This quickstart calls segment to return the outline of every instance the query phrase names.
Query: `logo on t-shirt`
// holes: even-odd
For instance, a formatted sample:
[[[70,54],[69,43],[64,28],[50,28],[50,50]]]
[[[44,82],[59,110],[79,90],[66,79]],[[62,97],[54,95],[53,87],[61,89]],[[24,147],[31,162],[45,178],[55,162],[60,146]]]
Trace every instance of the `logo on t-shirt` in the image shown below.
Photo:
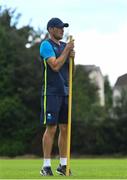
[[[52,117],[51,113],[48,113],[47,115],[47,119],[50,120],[52,119]]]

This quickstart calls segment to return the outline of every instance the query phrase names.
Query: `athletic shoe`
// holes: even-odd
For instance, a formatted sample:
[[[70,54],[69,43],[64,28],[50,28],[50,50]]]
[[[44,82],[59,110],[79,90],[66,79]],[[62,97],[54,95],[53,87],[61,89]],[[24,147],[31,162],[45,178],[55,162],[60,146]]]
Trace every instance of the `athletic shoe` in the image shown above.
[[[66,165],[63,165],[63,167],[60,163],[56,171],[59,175],[66,176]],[[70,169],[69,171],[69,175],[72,175]]]
[[[45,176],[53,176],[53,174],[51,168],[52,167],[42,167],[44,168],[40,171],[40,175]]]

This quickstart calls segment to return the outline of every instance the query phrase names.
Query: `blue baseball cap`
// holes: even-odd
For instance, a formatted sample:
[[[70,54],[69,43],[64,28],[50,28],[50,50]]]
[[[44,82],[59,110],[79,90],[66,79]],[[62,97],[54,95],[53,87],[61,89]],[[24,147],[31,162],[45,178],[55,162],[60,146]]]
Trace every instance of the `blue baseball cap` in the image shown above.
[[[70,25],[67,23],[63,23],[62,20],[61,20],[58,18],[53,18],[49,20],[47,24],[47,31],[50,27],[54,27],[61,28],[67,27]]]

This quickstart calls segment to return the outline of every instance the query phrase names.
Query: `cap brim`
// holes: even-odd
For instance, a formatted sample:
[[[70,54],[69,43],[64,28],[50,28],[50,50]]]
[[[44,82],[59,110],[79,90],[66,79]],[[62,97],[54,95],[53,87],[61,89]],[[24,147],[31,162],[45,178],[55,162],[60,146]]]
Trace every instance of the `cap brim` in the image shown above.
[[[69,27],[69,24],[68,23],[64,23],[64,27]]]
[[[67,23],[63,23],[61,24],[60,24],[54,27],[62,28],[67,27],[69,27],[69,24]]]

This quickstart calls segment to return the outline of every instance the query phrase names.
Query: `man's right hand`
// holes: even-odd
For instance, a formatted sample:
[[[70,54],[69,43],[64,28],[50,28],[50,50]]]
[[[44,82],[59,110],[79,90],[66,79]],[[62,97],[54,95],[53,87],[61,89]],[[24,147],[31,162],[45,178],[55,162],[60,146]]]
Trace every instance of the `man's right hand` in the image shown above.
[[[69,50],[69,52],[73,50],[74,46],[74,40],[71,41],[67,43],[65,48]]]

